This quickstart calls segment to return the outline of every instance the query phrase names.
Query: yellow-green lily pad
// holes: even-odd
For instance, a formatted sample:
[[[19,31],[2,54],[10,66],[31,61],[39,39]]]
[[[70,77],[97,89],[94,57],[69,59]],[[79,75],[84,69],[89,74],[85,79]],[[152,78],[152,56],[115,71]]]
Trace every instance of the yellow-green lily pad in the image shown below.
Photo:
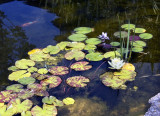
[[[74,49],[72,50],[71,51],[66,53],[65,56],[66,59],[69,60],[75,59],[77,61],[84,59],[85,55],[82,51]]]
[[[34,66],[35,64],[35,62],[31,60],[27,59],[23,59],[19,60],[15,62],[15,66],[19,68],[20,69],[28,69],[30,65],[31,66]]]
[[[71,47],[71,49],[82,50],[84,49],[85,45],[84,43],[80,42],[70,42],[68,45],[67,43],[67,47]]]
[[[42,50],[44,53],[54,54],[58,54],[56,53],[60,52],[60,48],[57,46],[48,45],[47,47]]]
[[[33,72],[36,72],[38,69],[35,67],[31,67],[26,70],[31,73]]]
[[[90,38],[84,41],[88,44],[97,45],[101,43],[102,41],[100,39],[96,38]]]
[[[78,42],[83,41],[88,38],[87,37],[87,36],[83,34],[73,34],[69,36],[68,39],[72,41],[77,41]]]
[[[23,90],[23,85],[19,84],[12,84],[14,85],[7,86],[6,90],[12,90],[14,92],[21,92],[19,91]]]
[[[38,52],[37,52],[33,54],[30,55],[30,59],[34,61],[43,61],[51,56],[48,54],[46,54],[41,51],[40,51]]]
[[[39,74],[47,74],[48,72],[49,71],[45,68],[40,68],[38,71]]]
[[[142,39],[149,39],[153,38],[153,35],[149,33],[143,33],[138,36]]]
[[[99,61],[103,59],[104,57],[101,53],[97,52],[92,52],[90,53],[85,56],[87,60],[92,61]]]
[[[136,33],[142,33],[146,32],[146,29],[142,28],[135,28],[135,30],[132,30]]]
[[[106,52],[104,55],[105,58],[113,58],[121,56],[119,52],[117,51],[109,51],[111,52]]]
[[[64,99],[63,98],[63,103],[66,105],[70,105],[75,103],[75,100],[72,98],[68,97]]]
[[[135,27],[135,25],[133,24],[124,24],[120,27],[123,28],[126,30],[128,30],[128,27],[130,29],[134,29]]]
[[[18,82],[24,85],[26,85],[34,83],[36,80],[35,78],[31,77],[25,77],[20,79],[19,78]]]
[[[78,34],[86,34],[92,32],[93,29],[89,27],[78,27],[73,30]]]

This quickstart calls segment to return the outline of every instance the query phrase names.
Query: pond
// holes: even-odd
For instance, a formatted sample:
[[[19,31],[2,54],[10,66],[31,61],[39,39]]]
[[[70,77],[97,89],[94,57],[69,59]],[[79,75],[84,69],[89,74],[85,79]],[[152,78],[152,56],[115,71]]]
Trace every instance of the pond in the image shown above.
[[[72,34],[74,34],[73,30],[78,27],[91,27],[93,31],[86,35],[89,38],[96,38],[104,32],[107,32],[109,40],[104,41],[108,44],[115,41],[119,41],[119,39],[114,37],[114,33],[120,30],[120,25],[129,23],[134,24],[139,28],[145,28],[146,32],[152,34],[153,38],[145,41],[147,45],[141,53],[133,52],[130,61],[135,67],[136,76],[134,80],[126,82],[127,88],[125,89],[113,89],[104,85],[99,77],[106,72],[110,72],[114,70],[108,68],[109,64],[107,63],[110,59],[104,59],[100,61],[89,61],[89,65],[93,65],[91,69],[86,71],[76,71],[69,69],[69,73],[65,75],[61,75],[62,83],[57,87],[49,89],[49,96],[55,96],[57,99],[62,100],[67,97],[74,98],[76,104],[70,105],[66,105],[61,107],[57,107],[58,111],[58,116],[143,116],[150,106],[148,100],[159,92],[160,88],[160,40],[160,22],[159,18],[160,12],[160,2],[152,0],[134,0],[130,1],[126,0],[85,0],[54,0],[50,1],[46,0],[31,0],[17,1],[9,0],[0,2],[0,36],[1,44],[0,48],[1,52],[0,59],[1,57],[0,74],[0,90],[2,91],[6,89],[6,87],[12,84],[16,84],[19,82],[13,81],[9,81],[8,76],[13,72],[8,70],[8,67],[13,66],[17,60],[28,59],[29,57],[27,53],[31,50],[36,48],[41,49],[51,45],[55,46],[57,44],[64,41],[71,41],[67,38]],[[68,78],[74,76],[83,76],[89,78],[90,82],[85,87],[79,88],[71,87],[64,81]],[[61,51],[56,58],[56,62],[51,65],[55,65],[69,67],[77,61],[73,60],[66,60],[64,57],[65,51]],[[39,96],[35,96],[28,99],[31,99],[34,105],[43,106],[41,101],[43,97]],[[97,51],[105,53],[111,50],[100,47]],[[43,63],[37,63],[36,66],[46,68],[51,68]],[[84,59],[83,61],[88,61],[88,59]]]

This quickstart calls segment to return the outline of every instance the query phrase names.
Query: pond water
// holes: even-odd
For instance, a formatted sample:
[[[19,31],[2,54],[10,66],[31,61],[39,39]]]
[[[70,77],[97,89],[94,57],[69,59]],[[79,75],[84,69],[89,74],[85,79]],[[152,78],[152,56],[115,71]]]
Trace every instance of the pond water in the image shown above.
[[[127,83],[127,90],[115,90],[105,86],[102,83],[99,79],[99,76],[107,71],[109,71],[107,61],[105,60],[98,62],[91,62],[93,68],[90,70],[82,73],[74,71],[63,77],[65,79],[70,76],[77,75],[82,75],[88,77],[91,81],[87,87],[78,89],[72,88],[63,82],[60,86],[50,91],[51,95],[56,97],[61,100],[66,97],[73,97],[77,102],[73,105],[58,108],[58,116],[143,116],[149,107],[148,100],[159,92],[160,88],[160,32],[160,22],[159,18],[160,12],[160,2],[149,0],[134,0],[130,1],[126,0],[85,0],[86,1],[78,0],[74,1],[70,0],[59,0],[61,1],[54,0],[50,3],[42,0],[28,0],[24,1],[14,1],[2,2],[0,5],[0,24],[1,28],[0,35],[1,44],[0,48],[1,52],[0,59],[1,57],[0,76],[0,90],[4,90],[6,86],[13,82],[8,81],[8,75],[11,73],[6,69],[10,66],[14,65],[15,61],[23,58],[27,58],[27,52],[35,48],[43,48],[49,45],[55,45],[59,42],[64,41],[68,41],[67,37],[72,33],[74,28],[82,26],[94,27],[94,31],[86,36],[91,37],[96,37],[102,33],[100,32],[107,32],[110,39],[106,42],[117,41],[117,39],[112,35],[119,30],[119,23],[117,15],[119,16],[121,24],[128,23],[128,19],[132,23],[139,27],[145,28],[147,32],[153,34],[153,38],[146,41],[147,46],[142,53],[133,53],[130,62],[135,66],[137,74],[135,80]],[[63,59],[59,65],[70,66],[70,62]],[[39,98],[33,98],[35,104],[43,105],[39,103]],[[134,86],[138,87],[138,89],[134,91]],[[72,64],[75,61],[71,61]]]

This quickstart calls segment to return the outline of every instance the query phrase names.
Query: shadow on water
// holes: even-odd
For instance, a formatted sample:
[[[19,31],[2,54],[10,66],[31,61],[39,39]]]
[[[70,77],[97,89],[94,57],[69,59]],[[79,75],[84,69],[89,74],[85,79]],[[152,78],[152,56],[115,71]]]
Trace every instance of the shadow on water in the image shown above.
[[[91,82],[83,89],[77,89],[69,87],[65,83],[65,82],[55,89],[50,91],[50,93],[60,99],[62,99],[65,97],[73,97],[77,102],[72,106],[66,106],[59,109],[58,116],[142,116],[147,110],[149,106],[148,99],[158,93],[160,88],[160,51],[160,43],[159,38],[160,36],[159,31],[160,33],[159,9],[160,7],[158,2],[151,0],[134,0],[130,1],[126,0],[76,0],[55,0],[46,2],[45,0],[28,0],[24,2],[29,5],[47,9],[48,10],[55,13],[59,17],[51,19],[54,26],[59,29],[59,33],[51,35],[56,42],[53,43],[67,40],[68,35],[70,35],[75,27],[82,26],[86,26],[93,27],[95,31],[87,35],[90,37],[96,37],[102,33],[100,32],[107,32],[110,38],[110,40],[106,42],[109,43],[112,41],[120,41],[114,37],[113,33],[119,30],[119,25],[117,15],[119,15],[121,24],[127,23],[129,20],[138,27],[146,28],[147,32],[153,34],[153,39],[147,40],[147,46],[144,52],[140,53],[133,53],[131,63],[135,64],[137,75],[135,81],[125,83],[127,84],[127,90],[114,90],[110,88],[103,85],[99,79],[100,75],[107,71],[109,71],[107,62],[100,66],[104,61],[100,62],[90,62],[93,66],[92,70],[80,73],[74,71],[70,74],[65,76],[65,79],[71,76],[80,74],[90,78]],[[5,72],[5,79],[9,73],[5,71],[9,65],[10,61],[14,62],[16,58],[16,60],[20,58],[25,58],[26,51],[22,52],[24,45],[19,48],[15,49],[12,43],[20,45],[22,44],[14,42],[14,35],[10,41],[6,41],[8,46],[3,47],[1,53],[4,54],[5,58],[3,62],[4,64],[1,70]],[[22,30],[23,34],[21,36],[15,37],[21,39],[18,42],[22,41],[26,37],[21,27],[12,27],[13,29],[9,26],[2,29],[5,34],[0,34],[6,36],[6,38],[10,37],[9,33],[16,33],[10,30],[15,30],[14,29],[20,33]],[[62,61],[62,65],[68,66],[67,61]],[[8,55],[15,58],[7,59]],[[29,46],[26,39],[25,40],[28,46],[24,48],[28,48]],[[134,89],[135,86],[138,87],[138,91]],[[2,14],[2,22],[5,18]],[[15,53],[22,56],[16,56]],[[38,43],[43,45],[43,42]],[[46,33],[44,30],[44,34]]]

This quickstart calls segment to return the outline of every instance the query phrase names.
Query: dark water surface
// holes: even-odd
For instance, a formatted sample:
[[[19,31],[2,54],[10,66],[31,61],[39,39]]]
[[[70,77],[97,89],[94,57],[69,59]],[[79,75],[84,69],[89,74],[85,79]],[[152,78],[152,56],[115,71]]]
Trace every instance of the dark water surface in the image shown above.
[[[0,43],[0,64],[0,90],[4,90],[6,85],[10,85],[7,79],[9,73],[6,69],[10,66],[13,65],[16,60],[28,57],[27,56],[27,52],[32,49],[37,47],[38,48],[45,47],[50,44],[53,45],[61,41],[66,41],[69,34],[70,35],[75,27],[84,26],[94,27],[95,31],[87,35],[90,37],[96,37],[103,32],[107,32],[110,38],[109,43],[112,41],[118,41],[118,39],[114,38],[113,33],[119,30],[119,25],[117,15],[119,15],[121,24],[127,23],[129,19],[134,24],[138,27],[145,28],[147,32],[153,34],[153,38],[147,41],[147,46],[143,53],[133,53],[131,61],[135,66],[137,74],[135,81],[127,82],[127,90],[114,90],[103,85],[99,79],[100,75],[107,71],[108,64],[104,63],[99,69],[98,67],[105,61],[99,62],[91,62],[94,68],[92,70],[81,73],[72,72],[71,76],[80,74],[90,78],[92,80],[85,89],[77,89],[66,87],[66,92],[61,89],[68,85],[61,86],[52,91],[52,95],[60,99],[67,97],[73,97],[78,103],[72,106],[58,108],[58,116],[143,116],[149,107],[148,99],[160,92],[160,34],[160,18],[159,20],[160,10],[156,8],[160,6],[160,2],[149,0],[115,0],[74,0],[76,1],[68,0],[53,0],[53,2],[48,2],[48,4],[44,1],[39,2],[35,0],[28,0],[25,1],[13,1],[0,4]],[[70,64],[63,60],[62,64],[66,66]],[[29,22],[35,22],[27,26],[22,25]],[[135,86],[139,87],[137,91],[132,88]],[[98,71],[94,71],[98,68]]]

